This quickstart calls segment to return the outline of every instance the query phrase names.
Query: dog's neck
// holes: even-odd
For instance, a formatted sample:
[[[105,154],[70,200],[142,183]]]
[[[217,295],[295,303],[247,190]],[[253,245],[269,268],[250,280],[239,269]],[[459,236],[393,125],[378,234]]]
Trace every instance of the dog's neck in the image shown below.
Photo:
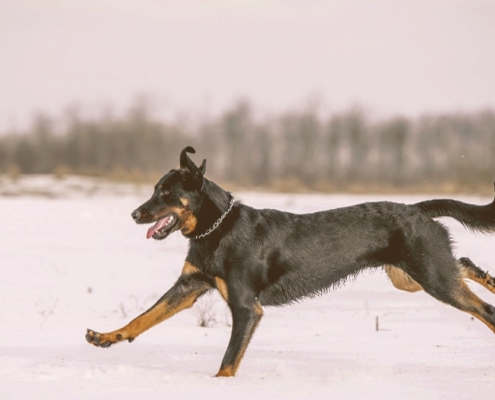
[[[204,178],[203,186],[202,190],[205,195],[205,201],[208,201],[217,208],[219,215],[223,214],[223,213],[229,206],[230,200],[232,195],[220,187],[215,183]]]
[[[203,186],[202,190],[203,194],[203,202],[200,210],[197,216],[198,223],[195,230],[195,235],[200,235],[209,230],[225,213],[231,209],[231,205],[232,195],[213,182],[204,178]]]

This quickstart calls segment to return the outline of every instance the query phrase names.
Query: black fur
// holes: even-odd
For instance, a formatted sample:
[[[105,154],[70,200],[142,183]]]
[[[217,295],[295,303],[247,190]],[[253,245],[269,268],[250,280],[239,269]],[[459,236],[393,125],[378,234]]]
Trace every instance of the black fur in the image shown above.
[[[431,200],[418,203],[417,206],[422,212],[432,218],[444,216],[449,216],[456,219],[467,228],[474,231],[478,231],[484,233],[489,233],[494,231],[495,227],[495,201],[485,206],[478,206],[464,203],[459,201],[451,200]]]
[[[162,239],[175,230],[180,230],[191,241],[186,261],[189,268],[154,307],[166,301],[169,308],[195,288],[200,288],[198,297],[211,288],[217,288],[225,296],[233,316],[232,336],[218,376],[233,376],[261,316],[261,306],[280,306],[326,290],[367,268],[390,266],[398,273],[410,278],[423,289],[437,299],[477,316],[491,328],[495,330],[495,318],[492,314],[492,307],[473,298],[462,285],[463,271],[475,271],[480,281],[480,270],[458,261],[453,257],[448,230],[431,218],[445,216],[454,217],[469,228],[483,232],[493,232],[495,228],[495,202],[485,206],[476,206],[452,200],[433,200],[411,205],[383,202],[366,203],[332,210],[300,215],[269,209],[259,210],[237,202],[227,214],[232,195],[204,177],[206,167],[205,160],[199,169],[186,154],[196,152],[189,146],[180,155],[180,169],[171,171],[158,182],[152,197],[132,214],[137,223],[151,223],[169,213],[176,213],[177,222],[166,232],[158,232],[152,237]],[[206,233],[225,212],[225,217],[216,229],[203,238],[197,236]],[[186,222],[180,219],[183,212],[188,214],[189,229],[184,228]]]

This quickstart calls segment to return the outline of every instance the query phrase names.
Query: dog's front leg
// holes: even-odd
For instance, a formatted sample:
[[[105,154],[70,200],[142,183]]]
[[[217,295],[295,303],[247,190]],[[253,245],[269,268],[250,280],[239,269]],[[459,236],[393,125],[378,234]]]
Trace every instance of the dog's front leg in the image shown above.
[[[99,347],[108,347],[115,343],[126,340],[132,342],[137,336],[159,323],[169,318],[180,311],[191,307],[200,296],[212,288],[212,284],[208,280],[197,268],[186,262],[182,274],[172,288],[166,293],[148,310],[133,320],[128,324],[122,328],[108,333],[99,333],[88,329],[86,335],[86,339],[89,343]]]
[[[263,312],[261,305],[258,300],[254,299],[251,301],[239,303],[232,302],[232,298],[229,298],[229,305],[231,309],[233,322],[232,329],[231,338],[219,371],[216,376],[219,377],[229,377],[234,376],[239,366],[243,356],[257,326],[262,318]]]

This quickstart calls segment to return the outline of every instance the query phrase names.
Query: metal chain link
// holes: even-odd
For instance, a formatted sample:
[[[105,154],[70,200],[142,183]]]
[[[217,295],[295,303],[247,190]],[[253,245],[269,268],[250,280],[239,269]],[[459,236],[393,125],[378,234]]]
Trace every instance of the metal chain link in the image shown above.
[[[212,227],[210,227],[207,231],[202,234],[198,235],[195,236],[195,239],[200,239],[210,234],[220,225],[223,220],[231,210],[234,204],[234,199],[232,196],[228,210],[214,223]]]

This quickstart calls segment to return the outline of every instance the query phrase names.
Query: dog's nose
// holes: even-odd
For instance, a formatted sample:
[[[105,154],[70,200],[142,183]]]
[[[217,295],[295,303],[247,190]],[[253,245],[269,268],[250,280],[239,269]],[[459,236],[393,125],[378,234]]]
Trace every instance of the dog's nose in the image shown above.
[[[140,213],[139,209],[134,210],[131,214],[132,218],[136,221],[141,217],[141,211]]]

